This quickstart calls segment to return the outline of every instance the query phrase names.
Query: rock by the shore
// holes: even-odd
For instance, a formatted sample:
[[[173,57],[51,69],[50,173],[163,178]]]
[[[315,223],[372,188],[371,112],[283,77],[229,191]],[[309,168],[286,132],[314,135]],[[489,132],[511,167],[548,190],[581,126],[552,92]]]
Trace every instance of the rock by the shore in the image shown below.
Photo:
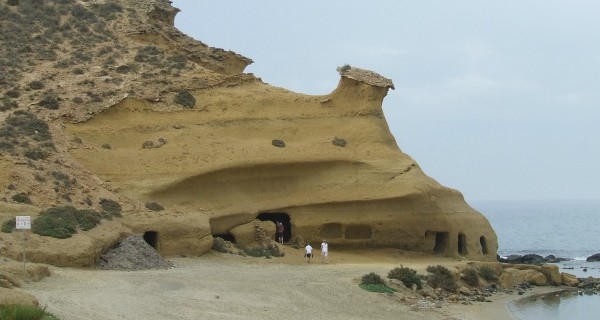
[[[525,255],[510,255],[506,258],[498,257],[498,261],[503,263],[520,264],[533,264],[538,265],[546,263],[555,263],[563,261],[567,261],[571,259],[559,257],[553,255],[549,255],[545,257],[535,254],[527,254]]]
[[[600,253],[596,253],[591,256],[587,257],[586,260],[588,262],[593,262],[600,261]]]
[[[101,256],[98,266],[99,269],[108,270],[135,270],[158,269],[167,269],[173,267],[173,264],[165,259],[151,246],[143,239],[142,235],[133,235],[126,238],[117,246]]]

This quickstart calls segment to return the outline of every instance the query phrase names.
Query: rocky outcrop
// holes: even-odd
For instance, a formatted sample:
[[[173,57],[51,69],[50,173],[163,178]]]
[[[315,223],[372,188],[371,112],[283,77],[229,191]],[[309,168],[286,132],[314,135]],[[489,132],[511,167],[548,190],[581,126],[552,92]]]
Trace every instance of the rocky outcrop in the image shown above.
[[[588,262],[591,262],[600,261],[600,253],[599,253],[592,255],[586,258],[587,263]]]
[[[214,235],[245,242],[253,221],[284,221],[286,242],[298,239],[317,243],[326,238],[336,248],[388,247],[477,260],[494,261],[497,249],[497,237],[486,218],[467,204],[459,191],[444,187],[426,175],[411,157],[402,152],[389,130],[382,108],[383,99],[394,86],[391,80],[371,71],[349,66],[340,67],[340,82],[329,95],[309,96],[274,87],[243,71],[252,61],[236,53],[213,48],[186,36],[172,26],[176,11],[167,0],[123,1],[78,1],[44,2],[39,9],[30,8],[31,1],[20,1],[2,21],[4,30],[27,33],[31,26],[49,33],[51,45],[30,42],[31,52],[12,52],[17,43],[3,43],[3,55],[38,62],[33,66],[18,60],[0,74],[12,76],[0,82],[1,89],[9,92],[6,117],[15,116],[0,132],[10,132],[24,117],[36,125],[35,130],[25,130],[18,143],[0,135],[4,146],[13,145],[0,159],[0,184],[12,187],[3,191],[4,202],[19,209],[0,212],[0,219],[10,219],[19,211],[35,217],[49,206],[68,205],[97,210],[105,197],[123,206],[122,216],[87,231],[81,230],[70,239],[49,239],[32,234],[28,241],[28,259],[64,266],[94,266],[100,255],[130,234],[142,234],[157,251],[165,255],[199,255],[211,249]],[[18,259],[18,234],[7,234],[7,255]],[[32,204],[17,204],[8,199],[22,192]],[[47,54],[50,60],[37,59],[36,52],[56,48]],[[145,203],[156,203],[165,209],[157,212],[145,208]],[[45,19],[55,19],[60,28],[48,28]],[[48,17],[46,12],[60,12],[60,17]],[[22,18],[33,13],[33,19]]]

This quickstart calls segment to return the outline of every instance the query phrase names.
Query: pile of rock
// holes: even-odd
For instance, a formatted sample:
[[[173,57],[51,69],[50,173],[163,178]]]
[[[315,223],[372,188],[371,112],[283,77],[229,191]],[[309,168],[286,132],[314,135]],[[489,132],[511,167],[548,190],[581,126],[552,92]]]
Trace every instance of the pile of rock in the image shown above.
[[[126,238],[121,242],[117,246],[101,256],[98,265],[98,269],[109,270],[136,270],[159,269],[167,269],[172,268],[174,264],[165,259],[151,246],[144,240],[142,235],[133,235]]]

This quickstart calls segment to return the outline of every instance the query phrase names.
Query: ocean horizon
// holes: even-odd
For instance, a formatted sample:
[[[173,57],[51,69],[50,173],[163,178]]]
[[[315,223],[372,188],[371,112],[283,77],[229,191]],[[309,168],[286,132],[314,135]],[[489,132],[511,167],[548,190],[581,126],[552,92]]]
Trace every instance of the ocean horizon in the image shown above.
[[[588,199],[584,200],[499,200],[471,201],[470,205],[487,217],[498,238],[498,255],[505,257],[512,255],[537,254],[545,257],[549,255],[570,259],[556,264],[562,272],[570,273],[580,278],[592,277],[600,278],[600,262],[587,262],[586,258],[596,253],[600,253],[600,244],[598,236],[600,232],[600,199]],[[594,319],[600,314],[600,295],[589,296],[576,294],[553,294],[540,298],[526,299],[511,305],[511,311],[516,318],[522,320],[551,320]]]

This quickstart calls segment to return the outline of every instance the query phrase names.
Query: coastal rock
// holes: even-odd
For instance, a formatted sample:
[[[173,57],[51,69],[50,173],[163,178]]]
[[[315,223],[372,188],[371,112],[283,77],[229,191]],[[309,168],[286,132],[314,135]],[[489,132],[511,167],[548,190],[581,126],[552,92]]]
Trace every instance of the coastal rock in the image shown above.
[[[168,0],[120,0],[108,16],[102,1],[67,1],[36,1],[36,19],[24,19],[16,6],[3,18],[3,28],[40,37],[2,37],[0,56],[14,58],[10,64],[1,64],[0,92],[12,91],[1,119],[27,125],[27,132],[16,137],[0,137],[2,145],[13,148],[0,159],[0,185],[6,186],[18,181],[20,190],[26,190],[32,204],[0,202],[0,223],[14,218],[17,212],[37,219],[40,212],[52,206],[72,206],[88,210],[102,210],[102,200],[111,199],[123,209],[119,216],[62,240],[30,233],[27,260],[61,266],[89,267],[96,265],[101,255],[131,234],[139,234],[162,255],[200,255],[209,251],[216,236],[229,236],[253,220],[285,222],[284,242],[300,238],[316,244],[325,239],[338,248],[391,248],[480,261],[494,261],[498,246],[497,237],[487,218],[467,204],[461,192],[444,186],[425,174],[416,161],[401,150],[390,130],[381,106],[393,84],[392,80],[370,70],[349,66],[339,67],[339,84],[328,93],[320,96],[301,94],[269,85],[245,70],[252,60],[230,51],[211,47],[180,32],[173,24],[177,11]],[[74,6],[85,8],[85,16],[94,22],[94,28],[73,28],[58,37],[47,37],[57,30],[46,21],[71,22]],[[7,234],[5,255],[17,259],[22,251],[16,234]],[[159,203],[167,209],[149,213],[143,203]],[[16,191],[1,187],[0,198],[11,199]],[[16,129],[10,126],[0,128],[8,133]],[[246,229],[240,239],[251,235]]]
[[[549,265],[548,264],[540,266],[542,272],[550,285],[558,285],[563,282],[562,281],[561,276],[558,265]]]
[[[600,253],[595,253],[597,254],[594,254],[586,258],[587,263],[588,262],[591,262],[600,261]]]
[[[564,285],[575,287],[579,285],[580,282],[576,276],[571,274],[562,272],[560,275],[561,277],[561,283]]]
[[[501,287],[506,288],[512,288],[519,285],[523,283],[530,283],[534,285],[541,286],[547,285],[547,280],[543,273],[539,271],[528,269],[522,270],[511,268],[505,268],[499,279],[498,283]]]
[[[567,258],[557,257],[553,255],[549,255],[544,258],[545,259],[547,263],[556,263],[564,261],[568,261],[571,260]]]

